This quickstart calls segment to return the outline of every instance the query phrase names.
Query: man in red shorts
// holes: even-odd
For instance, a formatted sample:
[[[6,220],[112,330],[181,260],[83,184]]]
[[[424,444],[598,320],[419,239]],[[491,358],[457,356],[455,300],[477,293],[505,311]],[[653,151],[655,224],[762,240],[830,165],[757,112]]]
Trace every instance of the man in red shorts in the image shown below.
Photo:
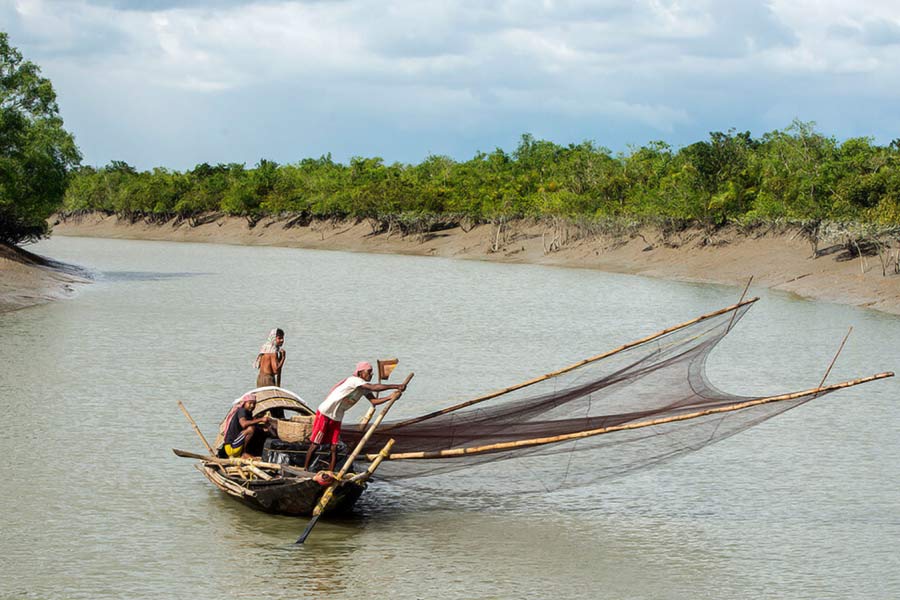
[[[331,445],[330,471],[334,471],[336,464],[336,447],[340,439],[341,422],[345,411],[354,406],[362,396],[366,396],[375,407],[393,399],[397,393],[405,390],[405,384],[370,384],[373,374],[371,363],[361,362],[356,365],[354,374],[335,385],[317,410],[310,439],[311,443],[305,459],[304,470],[308,470],[313,455],[321,444],[326,443]],[[381,398],[376,398],[374,393],[387,390],[398,390],[394,394]]]

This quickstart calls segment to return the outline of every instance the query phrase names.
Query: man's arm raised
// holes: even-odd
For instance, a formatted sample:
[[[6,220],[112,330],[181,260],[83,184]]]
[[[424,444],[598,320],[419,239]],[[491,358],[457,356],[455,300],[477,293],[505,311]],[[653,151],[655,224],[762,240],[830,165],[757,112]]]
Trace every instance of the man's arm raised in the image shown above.
[[[358,387],[365,390],[368,397],[370,393],[391,390],[398,390],[402,392],[406,389],[405,384],[392,384],[370,383],[364,383]]]

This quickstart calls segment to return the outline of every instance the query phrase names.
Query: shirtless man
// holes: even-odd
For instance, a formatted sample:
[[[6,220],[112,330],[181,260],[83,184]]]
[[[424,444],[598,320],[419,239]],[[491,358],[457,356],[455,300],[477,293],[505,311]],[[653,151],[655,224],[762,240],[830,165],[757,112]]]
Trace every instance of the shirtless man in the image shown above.
[[[356,365],[354,374],[335,385],[316,412],[310,439],[311,443],[305,459],[304,470],[308,470],[313,455],[320,445],[327,442],[331,444],[330,471],[335,471],[337,446],[340,440],[341,421],[345,412],[357,403],[362,396],[366,396],[374,407],[394,399],[397,394],[405,390],[405,384],[390,384],[370,383],[373,373],[372,365],[367,362],[361,362]],[[398,390],[394,394],[380,398],[375,397],[375,391]]]
[[[282,348],[284,341],[284,333],[281,328],[271,330],[265,343],[261,346],[255,362],[255,366],[259,371],[255,387],[274,386],[281,386],[281,373],[286,357],[286,353]]]

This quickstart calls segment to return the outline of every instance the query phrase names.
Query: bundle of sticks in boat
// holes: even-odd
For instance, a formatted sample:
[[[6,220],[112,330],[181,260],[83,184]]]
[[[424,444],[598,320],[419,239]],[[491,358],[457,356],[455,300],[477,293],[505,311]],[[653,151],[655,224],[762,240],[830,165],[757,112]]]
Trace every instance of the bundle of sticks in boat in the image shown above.
[[[252,464],[244,464],[242,465],[235,465],[225,466],[219,465],[225,474],[233,477],[236,476],[247,481],[251,481],[256,479],[271,480],[274,476],[263,469]],[[279,477],[280,472],[274,475]]]
[[[174,453],[180,457],[201,460],[208,465],[215,466],[221,473],[236,474],[242,478],[249,480],[255,478],[268,480],[285,474],[294,475],[310,475],[305,471],[293,466],[240,457],[230,458],[216,458],[211,450],[209,455],[203,455],[181,450],[173,449]]]

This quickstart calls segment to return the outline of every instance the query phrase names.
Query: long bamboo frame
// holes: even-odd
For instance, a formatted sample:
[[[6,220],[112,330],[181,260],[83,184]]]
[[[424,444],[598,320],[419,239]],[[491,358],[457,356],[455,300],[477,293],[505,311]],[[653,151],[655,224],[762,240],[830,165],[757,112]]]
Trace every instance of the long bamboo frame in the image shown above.
[[[753,276],[751,275],[739,299],[738,303],[740,304],[744,299],[748,290],[753,279]],[[726,333],[730,332],[732,326],[736,315],[736,311],[732,316],[726,329]]]
[[[365,445],[372,436],[383,420],[394,403],[399,399],[403,392],[398,390],[394,393],[394,397],[389,400],[348,457],[340,471],[336,474],[333,482],[326,488],[313,510],[312,517],[304,531],[295,543],[303,544],[311,532],[330,501],[338,485],[344,484],[342,480],[352,466],[353,461],[358,457]],[[406,387],[413,378],[414,373],[410,373],[402,384]],[[378,460],[378,454],[371,461]],[[385,456],[380,459],[384,460]]]
[[[730,311],[735,311],[743,306],[751,304],[759,300],[758,296],[736,304],[698,317],[680,324],[668,328],[651,335],[623,345],[614,349],[583,360],[563,368],[515,385],[436,411],[395,423],[386,424],[381,431],[388,431],[396,428],[421,422],[436,417],[492,399],[510,392],[518,390],[568,372],[585,365],[608,357],[710,318],[724,314]]]
[[[586,438],[617,431],[630,430],[692,419],[713,414],[731,412],[769,403],[796,399],[804,396],[815,395],[857,385],[875,380],[894,376],[894,372],[885,372],[828,386],[814,388],[803,391],[757,399],[727,406],[709,409],[686,414],[578,432],[556,436],[506,442],[474,447],[459,448],[446,450],[400,453],[388,455],[384,460],[430,459],[447,458],[543,445]],[[374,460],[379,454],[368,454],[364,456],[368,460]]]
[[[844,337],[839,347],[820,382],[819,387],[823,386],[834,365],[842,351],[844,346],[850,335],[852,333],[853,327],[849,327],[847,334]]]
[[[389,439],[389,440],[364,472],[351,477],[347,482],[359,484],[368,480],[381,463],[389,454],[395,442],[394,438]]]

